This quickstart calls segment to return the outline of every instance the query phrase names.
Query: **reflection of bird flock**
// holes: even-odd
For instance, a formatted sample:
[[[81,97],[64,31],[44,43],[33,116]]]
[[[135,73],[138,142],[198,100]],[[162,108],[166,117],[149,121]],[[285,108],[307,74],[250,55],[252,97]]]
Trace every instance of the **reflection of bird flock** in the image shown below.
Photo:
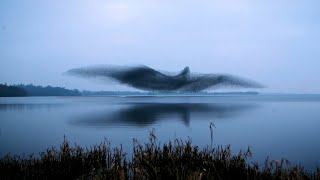
[[[258,88],[262,87],[260,84],[234,76],[230,75],[216,74],[212,74],[190,73],[189,67],[185,67],[180,73],[176,74],[160,72],[149,67],[145,66],[116,66],[102,65],[98,66],[70,69],[66,74],[79,76],[84,77],[92,77],[97,78],[101,77],[110,79],[118,82],[138,89],[150,91],[167,92],[198,92],[209,88],[226,87],[237,87],[254,88]]]
[[[133,102],[126,103],[122,106],[117,106],[120,108],[113,111],[108,108],[101,110],[94,111],[87,114],[83,114],[72,121],[72,124],[78,125],[91,126],[106,126],[117,126],[122,125],[143,127],[163,121],[167,120],[174,121],[180,120],[182,122],[188,127],[192,119],[193,120],[218,120],[227,119],[231,117],[236,116],[240,114],[245,111],[248,111],[252,109],[258,107],[254,104],[238,103],[198,103],[194,102],[190,103],[174,102],[165,103],[155,101],[151,103],[131,103]]]

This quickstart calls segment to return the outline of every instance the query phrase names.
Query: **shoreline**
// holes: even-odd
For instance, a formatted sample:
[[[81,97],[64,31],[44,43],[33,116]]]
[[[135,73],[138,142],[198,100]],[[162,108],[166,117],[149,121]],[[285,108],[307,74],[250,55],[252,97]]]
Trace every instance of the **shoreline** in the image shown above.
[[[320,169],[319,167],[312,171],[307,171],[300,165],[291,164],[288,159],[274,160],[266,159],[264,164],[252,163],[248,163],[248,158],[253,157],[250,148],[240,152],[232,154],[230,146],[219,146],[203,148],[201,149],[192,143],[191,139],[184,140],[178,139],[161,144],[158,142],[153,130],[149,132],[149,142],[145,143],[141,143],[136,139],[133,140],[133,153],[131,157],[122,149],[122,146],[113,148],[109,142],[105,141],[95,146],[87,147],[82,147],[71,143],[65,138],[60,147],[52,147],[39,153],[39,156],[29,155],[18,156],[10,154],[0,157],[0,170],[4,179],[55,179],[59,178],[76,179],[160,179],[166,178],[175,179],[281,179],[320,179]]]

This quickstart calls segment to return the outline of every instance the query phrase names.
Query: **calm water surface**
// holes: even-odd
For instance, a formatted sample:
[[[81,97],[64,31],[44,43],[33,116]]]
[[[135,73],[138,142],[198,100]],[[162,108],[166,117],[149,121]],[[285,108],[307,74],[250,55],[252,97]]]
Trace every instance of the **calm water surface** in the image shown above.
[[[159,141],[164,142],[174,138],[191,138],[194,144],[203,147],[210,145],[210,131],[209,126],[212,121],[215,125],[213,141],[214,145],[231,145],[232,150],[236,153],[241,149],[245,149],[250,145],[254,156],[251,160],[261,162],[268,156],[272,159],[288,158],[292,163],[300,163],[310,170],[320,165],[320,95],[241,95],[239,96],[226,96],[194,97],[189,96],[179,97],[175,96],[96,97],[36,97],[0,98],[0,155],[8,154],[37,153],[51,146],[57,146],[62,142],[65,135],[71,142],[86,146],[94,145],[107,139],[115,146],[122,145],[125,150],[130,152],[132,147],[132,139],[137,138],[142,142],[147,141],[149,131],[154,128]]]

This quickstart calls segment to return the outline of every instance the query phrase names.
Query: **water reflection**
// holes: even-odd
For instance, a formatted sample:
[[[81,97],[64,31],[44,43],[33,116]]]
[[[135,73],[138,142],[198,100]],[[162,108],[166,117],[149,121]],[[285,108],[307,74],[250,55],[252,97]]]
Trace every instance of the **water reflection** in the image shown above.
[[[71,123],[76,125],[85,126],[120,126],[118,125],[133,126],[144,127],[149,125],[158,123],[164,120],[176,121],[178,120],[182,122],[188,127],[192,118],[198,120],[203,119],[207,120],[222,119],[236,116],[240,113],[244,111],[249,110],[257,106],[253,104],[241,104],[237,103],[229,104],[225,104],[219,103],[215,104],[193,103],[130,103],[132,104],[127,104],[112,112],[108,109],[93,112],[76,117]]]
[[[0,104],[0,111],[8,112],[13,111],[31,111],[41,109],[45,109],[49,110],[54,109],[58,107],[63,106],[62,104]]]

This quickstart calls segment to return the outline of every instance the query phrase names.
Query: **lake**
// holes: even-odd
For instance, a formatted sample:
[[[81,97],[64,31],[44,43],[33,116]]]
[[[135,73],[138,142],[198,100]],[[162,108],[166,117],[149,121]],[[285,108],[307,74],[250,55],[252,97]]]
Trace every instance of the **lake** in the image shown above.
[[[190,137],[194,145],[201,147],[211,146],[210,122],[214,123],[213,134],[213,146],[230,144],[234,154],[251,147],[253,154],[252,161],[256,161],[262,164],[268,155],[271,159],[287,158],[291,163],[301,164],[308,169],[313,169],[320,164],[320,95],[217,95],[215,96],[141,96],[113,97],[20,97],[0,98],[0,156],[8,153],[15,154],[24,154],[37,153],[51,146],[58,146],[63,140],[65,135],[70,142],[85,146],[90,146],[100,143],[106,139],[111,142],[112,146],[121,146],[128,152],[132,151],[133,138],[137,138],[141,142],[148,141],[148,132],[154,129],[159,142],[166,142],[171,139],[178,138],[186,139]]]

